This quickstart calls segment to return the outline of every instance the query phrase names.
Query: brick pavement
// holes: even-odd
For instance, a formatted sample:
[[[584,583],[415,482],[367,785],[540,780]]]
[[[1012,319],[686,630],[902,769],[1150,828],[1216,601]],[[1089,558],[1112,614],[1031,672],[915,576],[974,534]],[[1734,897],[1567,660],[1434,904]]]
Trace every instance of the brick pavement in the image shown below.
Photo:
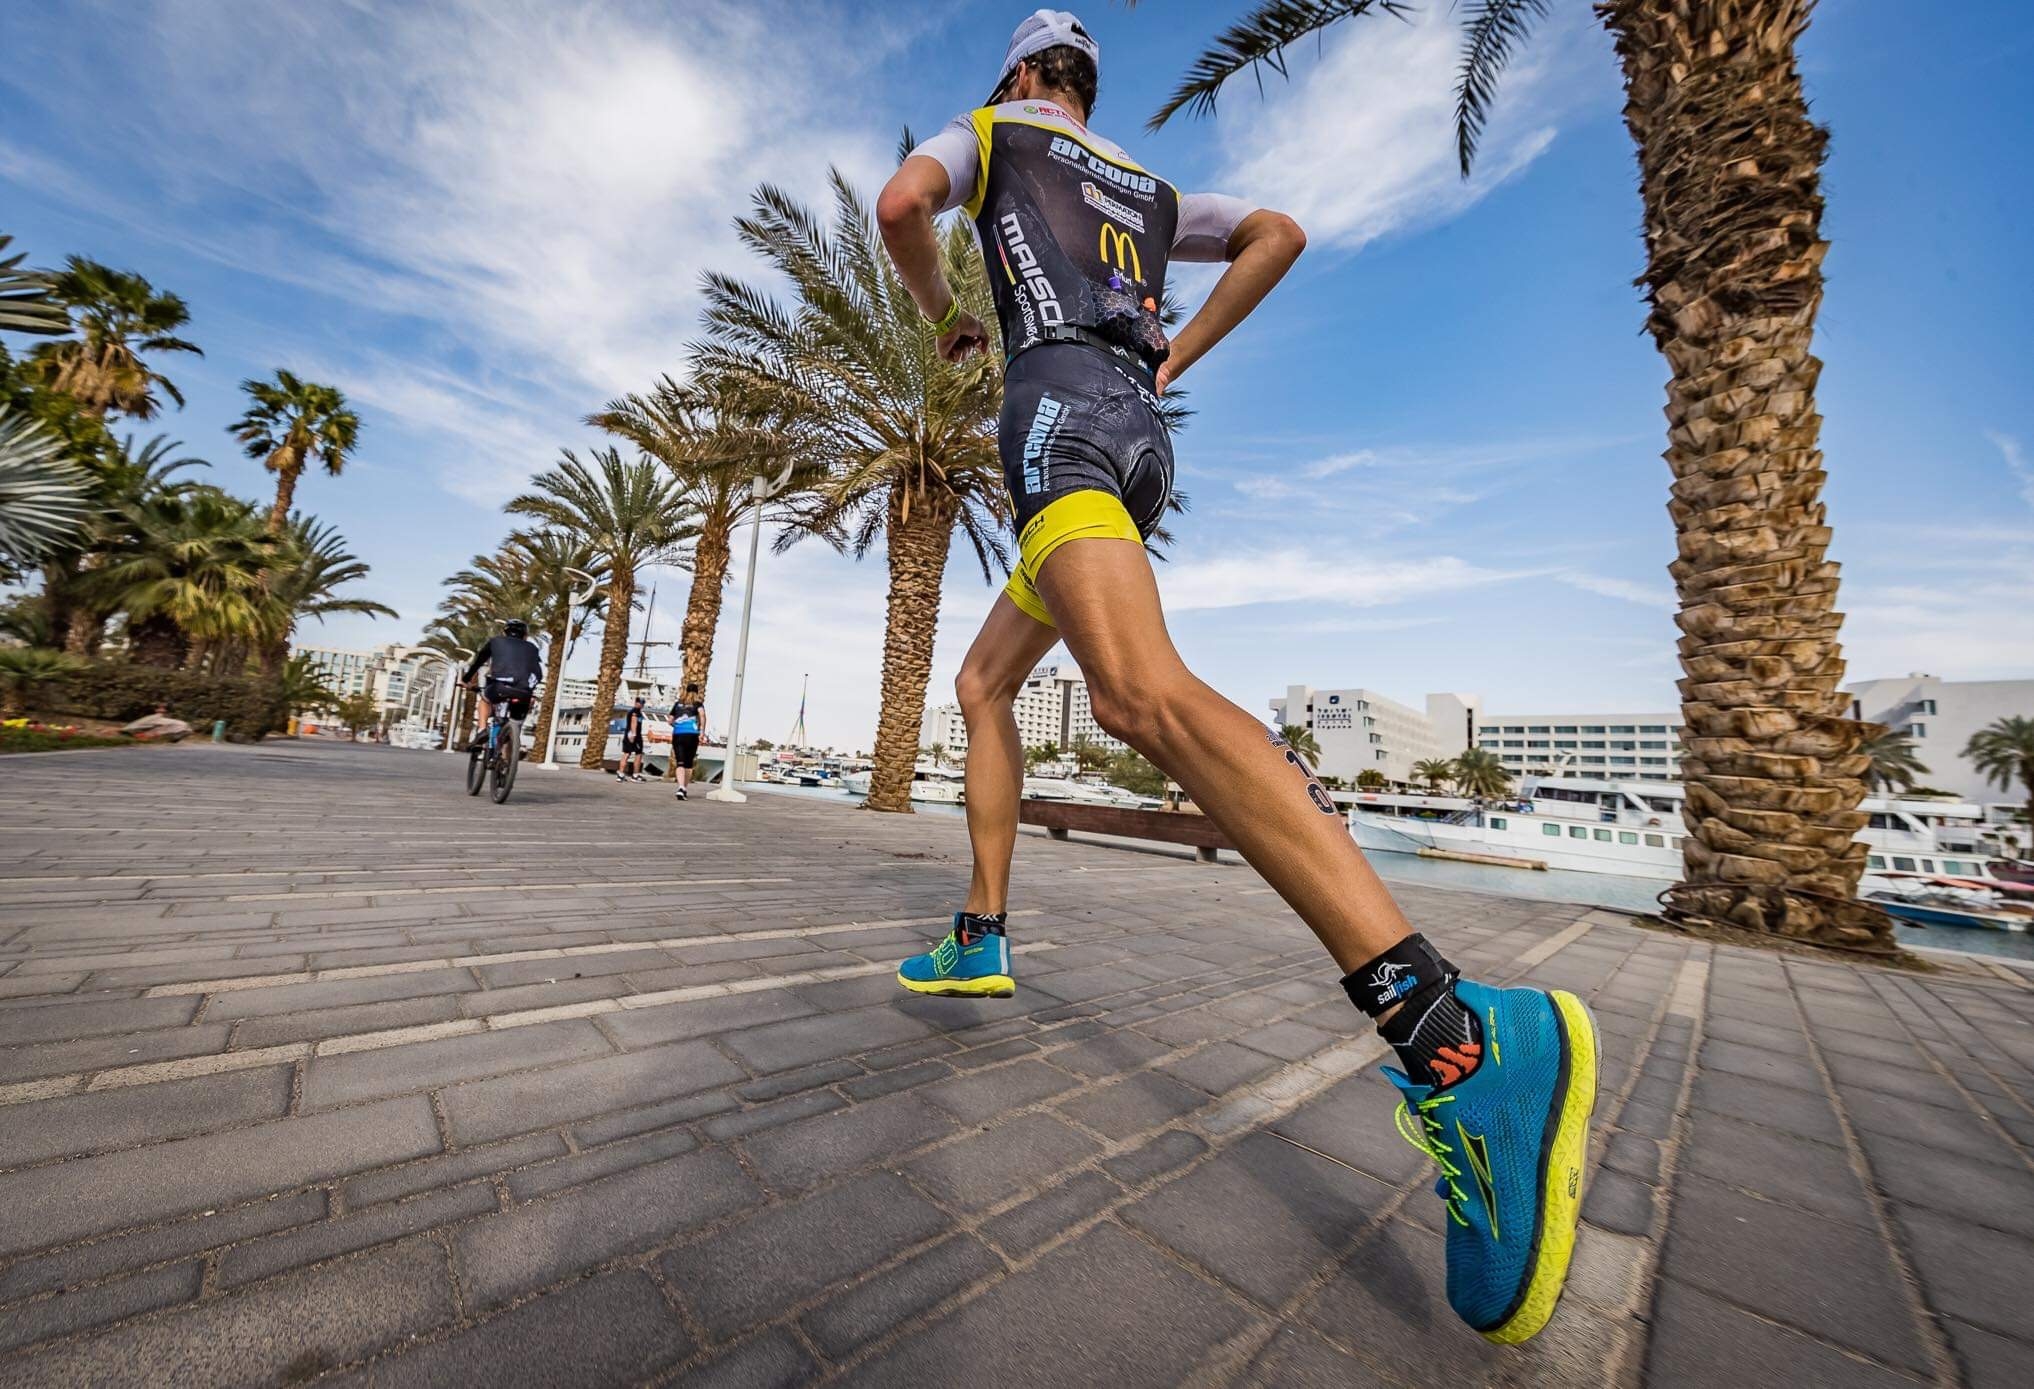
[[[889,978],[898,956],[936,934],[966,875],[961,826],[769,795],[733,808],[572,773],[527,772],[505,808],[464,797],[453,757],[282,744],[10,759],[0,766],[0,1384],[1191,1384],[2029,1384],[2034,1369],[2034,992],[2016,971],[1963,965],[1925,976],[1693,944],[1578,907],[1410,887],[1400,893],[1415,921],[1475,974],[1574,988],[1595,1009],[1607,1050],[1582,1241],[1568,1295],[1550,1330],[1525,1350],[1497,1351],[1457,1325],[1441,1298],[1441,1213],[1421,1157],[1393,1134],[1380,1054],[1312,941],[1247,870],[1075,842],[1019,841],[1019,998],[982,1004],[901,996]]]

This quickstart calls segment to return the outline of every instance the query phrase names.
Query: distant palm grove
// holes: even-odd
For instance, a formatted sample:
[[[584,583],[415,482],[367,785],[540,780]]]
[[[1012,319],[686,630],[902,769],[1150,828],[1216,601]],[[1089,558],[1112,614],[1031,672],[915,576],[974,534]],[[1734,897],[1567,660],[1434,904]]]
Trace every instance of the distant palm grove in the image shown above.
[[[231,736],[255,738],[280,728],[290,713],[339,702],[288,649],[301,623],[339,613],[396,615],[354,589],[368,572],[336,530],[292,505],[299,481],[310,469],[339,476],[358,444],[361,425],[339,389],[282,371],[241,384],[249,404],[226,432],[276,478],[273,498],[240,498],[203,479],[208,463],[162,432],[143,439],[136,428],[185,405],[172,375],[180,358],[201,356],[185,301],[139,274],[73,256],[61,271],[34,271],[0,234],[0,583],[33,589],[0,603],[0,682],[8,705],[45,712],[126,720],[164,703],[190,723],[223,723]]]

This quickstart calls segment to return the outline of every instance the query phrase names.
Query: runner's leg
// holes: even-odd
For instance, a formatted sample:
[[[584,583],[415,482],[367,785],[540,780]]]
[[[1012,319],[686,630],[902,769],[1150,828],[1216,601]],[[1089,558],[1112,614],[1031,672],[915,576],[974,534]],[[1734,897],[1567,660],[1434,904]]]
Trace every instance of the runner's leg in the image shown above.
[[[973,857],[972,879],[963,910],[977,915],[1005,912],[1024,771],[1023,749],[1012,706],[1025,678],[1059,639],[1055,630],[1023,612],[1006,594],[999,594],[964,661],[955,685],[968,733],[965,779],[965,808]]]
[[[1088,683],[1093,712],[1103,728],[1143,754],[1178,782],[1311,929],[1346,973],[1378,957],[1411,933],[1411,927],[1355,843],[1338,809],[1264,725],[1195,677],[1182,662],[1168,635],[1150,562],[1139,544],[1103,538],[1068,540],[1046,558],[1036,586]]]

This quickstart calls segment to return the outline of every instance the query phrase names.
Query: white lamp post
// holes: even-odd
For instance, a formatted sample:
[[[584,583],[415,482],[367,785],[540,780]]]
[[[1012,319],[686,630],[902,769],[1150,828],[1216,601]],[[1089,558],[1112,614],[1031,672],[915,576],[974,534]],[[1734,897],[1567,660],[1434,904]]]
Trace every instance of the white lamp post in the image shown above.
[[[559,661],[556,707],[551,709],[545,756],[539,766],[546,770],[556,770],[555,751],[563,699],[564,666],[571,653],[573,643],[569,643],[562,656],[555,652],[553,657]],[[585,586],[572,594],[567,605],[567,618],[569,631],[571,610],[587,605],[597,590],[599,584],[593,575],[584,570],[567,567],[565,573],[582,578]]]
[[[447,694],[445,716],[445,751],[449,754],[455,751],[453,744],[453,717],[459,683],[456,677],[460,667],[449,657],[441,653],[433,653],[446,663],[447,671]],[[454,646],[451,650],[464,653],[469,660],[472,654],[467,648]]]
[[[748,643],[758,556],[763,503],[783,489],[789,480],[793,465],[788,458],[775,478],[767,480],[759,474],[752,482],[752,505],[751,544],[749,553],[731,711],[728,723],[727,746],[721,786],[708,794],[707,799],[721,802],[742,803],[748,798],[734,788],[739,755],[739,722],[742,704]]]

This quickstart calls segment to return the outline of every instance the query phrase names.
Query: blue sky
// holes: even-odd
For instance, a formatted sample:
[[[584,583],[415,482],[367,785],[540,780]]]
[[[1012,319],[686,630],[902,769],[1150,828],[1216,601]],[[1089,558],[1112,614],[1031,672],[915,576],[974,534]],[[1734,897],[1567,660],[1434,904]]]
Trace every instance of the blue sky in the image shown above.
[[[985,94],[1021,5],[460,1],[300,5],[244,0],[58,0],[0,16],[0,225],[41,264],[74,252],[137,270],[187,298],[206,358],[164,362],[190,402],[155,425],[214,463],[215,480],[252,496],[270,483],[227,439],[240,379],[285,365],[345,388],[365,420],[359,456],[343,478],[309,477],[297,502],[337,524],[375,571],[365,591],[402,611],[400,622],[345,619],[305,635],[352,647],[413,637],[440,597],[439,581],[508,529],[498,505],[565,447],[598,444],[578,417],[680,365],[706,267],[755,274],[727,227],[760,180],[817,196],[829,163],[875,189],[904,125],[924,135]],[[1257,714],[1289,682],[1370,686],[1415,703],[1426,690],[1480,691],[1492,707],[1650,709],[1675,701],[1660,360],[1641,331],[1639,209],[1613,54],[1581,0],[1568,0],[1508,81],[1477,179],[1454,178],[1446,112],[1455,41],[1437,0],[1420,23],[1361,20],[1293,60],[1293,80],[1233,85],[1217,116],[1144,136],[1142,121],[1238,3],[1086,6],[1104,55],[1096,126],[1182,185],[1240,192],[1294,213],[1312,235],[1309,255],[1263,310],[1183,382],[1197,413],[1178,448],[1192,511],[1161,577],[1177,642],[1205,677]],[[2034,398],[2028,388],[2033,301],[2024,262],[2034,191],[2018,171],[2034,116],[2034,13],[2004,0],[1914,10],[1876,0],[1824,0],[1803,49],[1815,113],[1832,127],[1820,399],[1853,675],[2034,676]],[[809,670],[815,737],[865,747],[874,729],[884,573],[808,545],[762,562],[746,729],[781,736]],[[933,691],[945,687],[992,595],[954,556]],[[653,636],[675,637],[685,575],[662,576]],[[715,673],[724,707],[740,587],[733,585]]]

